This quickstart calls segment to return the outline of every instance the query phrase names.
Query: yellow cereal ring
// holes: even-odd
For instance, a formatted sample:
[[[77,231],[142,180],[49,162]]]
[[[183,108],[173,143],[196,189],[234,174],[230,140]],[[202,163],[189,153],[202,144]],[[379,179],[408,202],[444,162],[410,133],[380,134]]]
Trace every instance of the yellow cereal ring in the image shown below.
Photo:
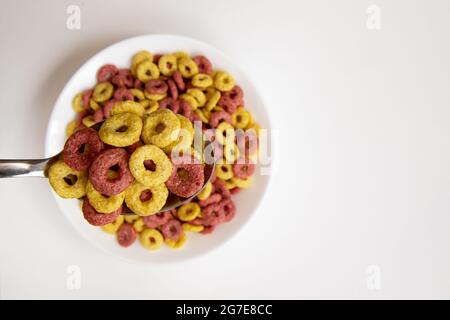
[[[212,191],[212,184],[209,180],[208,182],[204,188],[197,196],[198,200],[206,200],[211,195]]]
[[[65,198],[80,198],[86,194],[87,172],[80,172],[72,169],[66,164],[62,160],[58,160],[49,167],[48,174],[49,182],[54,190],[60,197]]]
[[[227,189],[232,189],[236,187],[235,181],[234,183],[231,179],[229,180],[224,181],[224,183]]]
[[[174,52],[173,54],[177,59],[178,60],[185,58],[190,58],[190,55],[188,53],[181,51],[176,51],[178,52]]]
[[[145,97],[143,91],[140,90],[135,88],[131,88],[133,89],[130,89],[131,94],[140,101],[144,99],[145,99]]]
[[[231,179],[233,176],[233,172],[231,164],[223,163],[225,164],[217,164],[216,167],[216,174],[220,179],[225,180]]]
[[[145,227],[145,223],[143,219],[140,216],[138,220],[137,220],[133,223],[133,227],[136,231],[137,232],[141,232],[143,231]]]
[[[217,126],[215,134],[216,140],[219,143],[223,145],[234,143],[235,137],[235,133],[234,129],[232,125],[224,121]]]
[[[185,233],[183,232],[180,236],[179,240],[177,241],[176,241],[169,239],[165,239],[165,243],[171,248],[176,249],[183,247],[187,239]]]
[[[109,224],[102,226],[101,229],[106,232],[111,234],[115,234],[123,223],[124,223],[124,217],[122,214],[115,219],[115,221]]]
[[[167,93],[155,94],[151,94],[146,91],[145,90],[144,94],[146,98],[147,99],[155,101],[159,101],[167,97]]]
[[[197,109],[193,111],[200,119],[203,123],[209,123],[210,112],[206,110]]]
[[[223,158],[216,162],[220,164],[222,163],[226,163],[230,164],[235,162],[238,158],[240,153],[237,145],[233,143],[226,143],[223,149]]]
[[[173,112],[168,109],[162,109],[154,112],[150,113],[146,119],[145,118],[144,125],[142,131],[142,138],[145,144],[153,144],[161,148],[163,148],[167,146],[178,138],[181,126],[179,118]]]
[[[128,207],[136,214],[142,216],[146,216],[154,214],[158,212],[164,205],[167,199],[168,195],[168,190],[164,183],[156,186],[148,187],[143,185],[136,181],[130,186],[126,190],[125,201]],[[145,201],[141,200],[141,195],[149,190],[151,194],[151,199]]]
[[[231,116],[232,123],[235,128],[244,129],[248,126],[251,120],[251,116],[250,116],[249,112],[248,112],[242,108],[239,109],[235,111]]]
[[[93,115],[91,115],[84,117],[82,120],[82,122],[84,126],[89,127],[90,127],[97,123],[96,122],[94,119]]]
[[[144,99],[139,102],[144,108],[144,115],[146,116],[151,113],[159,109],[159,104],[157,101],[153,100]]]
[[[110,213],[117,210],[122,206],[125,196],[125,191],[122,192],[116,195],[110,196],[105,196],[96,190],[88,180],[86,187],[86,194],[89,202],[95,210],[101,213]]]
[[[74,121],[69,122],[67,126],[66,127],[66,136],[69,137],[75,132],[75,130],[78,126],[78,124],[76,120],[72,120]]]
[[[144,60],[143,62],[139,63],[136,67],[136,75],[139,80],[145,83],[152,79],[158,79],[160,75],[160,72],[158,68],[154,63],[149,60]]]
[[[169,54],[161,56],[158,62],[158,66],[162,74],[166,76],[171,76],[177,69],[177,57],[172,54]]]
[[[191,88],[187,90],[187,94],[188,94],[194,97],[197,102],[197,106],[199,107],[203,107],[205,105],[206,101],[206,97],[204,93],[199,89],[195,88]]]
[[[131,71],[134,76],[136,76],[136,69],[139,64],[144,61],[153,61],[153,56],[150,52],[146,50],[143,50],[138,52],[133,56],[132,60],[132,64]]]
[[[178,62],[178,68],[180,72],[184,78],[191,78],[197,74],[198,74],[198,67],[196,63],[190,58],[181,58]]]
[[[204,226],[200,225],[193,225],[188,223],[184,223],[183,222],[182,227],[184,231],[197,232],[197,233],[202,231],[204,230]]]
[[[124,215],[125,219],[126,222],[132,224],[137,220],[140,219],[140,216],[132,214],[126,214],[128,215]]]
[[[183,94],[182,94],[178,97],[181,99],[188,102],[191,107],[192,110],[196,110],[198,107],[198,103],[196,99],[192,95],[185,93]]]
[[[180,220],[185,221],[191,221],[198,217],[201,213],[201,209],[199,204],[194,202],[193,202],[182,205],[177,211],[177,214]]]
[[[258,137],[259,137],[261,133],[261,129],[262,129],[260,125],[256,123],[253,123],[251,124],[246,127],[246,131],[250,130],[254,130]]]
[[[83,93],[80,93],[76,95],[73,100],[72,103],[73,110],[78,113],[84,110],[84,107],[82,103],[82,99]]]
[[[191,83],[196,87],[201,88],[205,88],[209,87],[213,85],[213,80],[211,76],[207,74],[205,74],[199,73],[192,78]]]
[[[241,179],[234,177],[230,179],[230,182],[234,183],[236,187],[243,188],[249,188],[252,184],[252,177],[249,177],[245,179]]]
[[[170,160],[164,152],[159,148],[153,145],[145,145],[137,148],[130,157],[129,162],[129,167],[132,174],[138,182],[145,186],[149,187],[159,185],[167,181],[171,174],[172,170],[172,165]],[[146,168],[144,164],[145,160],[151,160],[155,164],[155,168],[153,171]]]
[[[208,99],[208,100],[206,104],[206,108],[209,112],[210,111],[217,106],[217,104],[221,97],[221,95],[220,91],[215,91]]]
[[[92,110],[96,111],[100,109],[101,107],[95,100],[91,99],[89,101],[89,106]]]
[[[173,149],[180,150],[186,150],[190,149],[194,139],[194,129],[191,121],[185,117],[177,114],[177,116],[180,121],[180,131],[177,140],[162,149],[167,153],[170,153]]]
[[[224,109],[220,106],[216,106],[211,110],[216,112],[220,111],[223,111]]]
[[[162,234],[157,230],[152,228],[145,228],[140,234],[140,241],[143,246],[147,249],[150,250],[155,250],[159,249],[164,241]]]
[[[143,116],[145,111],[144,107],[140,103],[130,100],[125,100],[127,101],[122,101],[115,103],[111,110],[110,115],[114,115],[122,113],[133,113],[141,117]]]
[[[234,86],[234,79],[231,75],[226,72],[217,72],[215,75],[214,80],[214,84],[215,88],[221,91],[230,91]]]
[[[112,97],[114,89],[113,85],[111,83],[107,82],[100,82],[102,83],[98,83],[94,89],[92,97],[97,102],[104,102],[108,100]]]
[[[121,113],[114,115],[104,121],[99,131],[99,136],[102,141],[110,145],[118,147],[124,147],[129,146],[139,141],[142,130],[143,124],[141,118],[135,114],[131,113]]]

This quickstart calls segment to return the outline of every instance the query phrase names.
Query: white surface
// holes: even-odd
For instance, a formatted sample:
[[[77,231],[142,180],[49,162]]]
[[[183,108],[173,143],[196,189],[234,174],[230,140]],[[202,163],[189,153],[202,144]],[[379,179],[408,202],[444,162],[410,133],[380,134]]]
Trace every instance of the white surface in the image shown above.
[[[46,157],[52,157],[63,149],[66,138],[66,125],[74,119],[75,112],[70,108],[74,95],[95,85],[97,70],[107,63],[113,63],[120,68],[129,67],[132,55],[144,49],[160,53],[174,52],[183,50],[193,55],[201,54],[208,57],[214,64],[216,70],[226,70],[232,74],[236,82],[241,86],[245,93],[246,102],[250,107],[253,115],[260,125],[270,131],[270,125],[267,111],[257,91],[242,72],[218,50],[205,43],[191,38],[171,35],[144,35],[130,38],[120,41],[102,50],[91,58],[76,71],[62,91],[57,100],[51,115],[46,136]],[[245,225],[255,213],[263,197],[271,176],[263,173],[270,170],[270,163],[261,168],[257,167],[253,178],[253,187],[233,197],[238,213],[232,223],[224,224],[208,237],[197,234],[189,234],[187,243],[182,250],[172,250],[167,247],[152,254],[137,242],[125,250],[117,244],[111,236],[88,224],[80,212],[80,202],[76,200],[69,200],[61,198],[54,192],[55,197],[60,209],[79,232],[89,241],[98,247],[118,257],[134,262],[156,263],[167,262],[179,262],[208,253],[212,250],[220,250],[219,246],[225,243]]]
[[[80,237],[58,210],[45,180],[0,180],[2,227],[0,234],[0,291],[3,298],[431,298],[450,298],[450,200],[450,125],[450,48],[448,44],[450,1],[349,1],[247,1],[243,6],[241,1],[125,1],[74,1],[3,1],[0,13],[0,89],[0,106],[2,114],[0,157],[41,157],[44,153],[44,139],[48,116],[58,94],[73,72],[89,57],[112,42],[134,35],[148,33],[179,33],[211,43],[228,54],[264,94],[263,98],[272,112],[272,123],[279,131],[280,165],[272,178],[269,194],[264,200],[261,209],[236,237],[218,250],[200,258],[178,264],[141,266],[119,261],[93,247]],[[69,4],[81,5],[81,30],[66,30],[66,9]],[[381,31],[368,30],[366,9],[372,3],[382,9]],[[66,286],[68,265],[78,265],[81,271],[81,289],[69,291]],[[381,289],[368,289],[366,271],[369,265],[377,265],[381,273]]]

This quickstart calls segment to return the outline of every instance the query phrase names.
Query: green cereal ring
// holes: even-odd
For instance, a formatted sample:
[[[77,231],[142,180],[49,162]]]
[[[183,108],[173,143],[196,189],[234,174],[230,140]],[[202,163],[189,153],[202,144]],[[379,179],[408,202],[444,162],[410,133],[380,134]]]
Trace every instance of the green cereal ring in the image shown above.
[[[76,95],[73,100],[72,103],[73,110],[78,113],[84,110],[84,107],[82,101],[83,93],[80,93]]]
[[[50,166],[48,173],[49,182],[54,190],[60,197],[65,198],[79,198],[83,197],[86,193],[87,174],[85,171],[81,172],[72,169],[66,164],[62,160],[58,160]]]
[[[97,84],[95,88],[92,96],[95,101],[98,102],[104,102],[111,98],[113,94],[114,88],[112,84],[108,82],[102,82]]]
[[[149,60],[145,60],[137,65],[136,70],[136,75],[139,80],[145,83],[150,80],[153,79],[158,79],[160,74],[160,72],[158,68],[154,63]]]
[[[190,106],[192,110],[196,110],[199,106],[197,101],[194,96],[193,96],[189,94],[185,93],[180,95],[179,98],[189,103]]]
[[[177,58],[176,56],[171,54],[161,56],[158,62],[158,65],[160,70],[163,75],[167,76],[171,76],[177,69]]]
[[[234,86],[234,79],[231,75],[226,72],[217,72],[214,78],[214,84],[215,88],[221,91],[230,91]]]
[[[167,93],[155,94],[151,94],[146,91],[145,90],[144,94],[147,99],[155,101],[159,101],[167,97]]]
[[[198,74],[198,67],[196,63],[190,58],[181,58],[178,62],[178,68],[180,72],[184,78],[190,78]]]
[[[147,144],[153,144],[161,148],[163,148],[167,146],[178,138],[181,126],[179,118],[171,110],[167,109],[161,109],[154,112],[150,113],[146,119],[145,118],[144,125],[142,131],[142,140]]]
[[[220,91],[214,91],[216,92],[212,93],[208,100],[206,104],[206,108],[209,112],[210,111],[215,107],[217,106],[217,104],[221,97],[221,95]]]
[[[163,207],[166,202],[168,195],[168,190],[164,183],[155,186],[149,187],[143,185],[136,181],[130,186],[126,189],[125,200],[127,207],[132,210],[136,214],[142,216],[146,216],[154,214],[158,212]]]
[[[159,249],[164,241],[164,239],[161,233],[156,229],[150,228],[146,228],[141,232],[139,237],[140,241],[144,248],[148,249],[149,250],[155,250]]]
[[[230,124],[224,121],[218,125],[216,129],[215,136],[217,142],[223,145],[234,143],[235,138],[235,134],[234,127]]]
[[[192,78],[191,82],[193,86],[201,88],[205,88],[209,87],[213,85],[213,80],[211,76],[206,74],[200,73],[198,74],[197,74]]]
[[[87,182],[86,189],[86,194],[89,202],[96,211],[107,214],[113,212],[117,210],[122,206],[125,196],[126,190],[116,195],[109,196],[105,196],[96,190],[90,182]]]
[[[140,101],[144,99],[145,99],[145,97],[143,91],[140,90],[135,88],[131,88],[133,89],[130,89],[131,94]]]
[[[146,50],[143,50],[138,52],[133,56],[132,60],[132,64],[131,71],[134,76],[136,76],[136,67],[142,62],[147,60],[148,61],[153,61],[153,56],[150,52]]]
[[[177,116],[180,121],[180,132],[177,140],[162,149],[167,153],[170,153],[173,149],[180,150],[189,150],[193,142],[194,138],[194,129],[191,121],[185,117],[177,114]]]
[[[171,162],[165,153],[158,147],[151,145],[145,145],[137,148],[131,155],[129,161],[129,167],[132,174],[138,182],[145,186],[149,187],[162,184],[171,176],[172,166]],[[146,161],[152,161],[154,165],[154,170],[148,170],[144,163]]]
[[[137,115],[140,117],[142,117],[145,111],[143,106],[139,103],[131,100],[127,100],[123,101],[120,101],[115,104],[112,108],[110,114],[111,116],[114,115],[122,113],[132,113]]]
[[[110,145],[118,147],[124,147],[129,146],[139,141],[142,130],[143,124],[141,118],[135,114],[131,113],[121,113],[114,115],[104,121],[99,131],[99,136],[102,141]]]

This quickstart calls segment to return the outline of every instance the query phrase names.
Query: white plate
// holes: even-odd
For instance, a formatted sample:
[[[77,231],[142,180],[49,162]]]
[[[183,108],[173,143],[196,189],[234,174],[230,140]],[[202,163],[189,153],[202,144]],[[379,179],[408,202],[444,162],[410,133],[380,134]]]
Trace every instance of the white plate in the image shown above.
[[[146,49],[155,53],[172,52],[182,50],[194,55],[203,54],[211,60],[215,68],[226,70],[232,74],[245,93],[246,104],[254,115],[255,120],[264,128],[270,129],[269,116],[256,90],[240,70],[235,67],[219,50],[205,43],[185,37],[170,35],[145,35],[127,39],[114,44],[99,52],[78,69],[63,89],[56,102],[49,121],[46,139],[46,156],[52,156],[62,149],[65,139],[65,127],[74,117],[74,113],[71,107],[72,98],[79,92],[94,85],[96,73],[99,67],[107,63],[112,63],[120,67],[129,67],[132,55],[140,50]],[[71,223],[83,237],[96,246],[116,256],[130,260],[145,262],[160,262],[177,261],[200,255],[215,249],[229,239],[245,224],[256,210],[268,184],[269,176],[259,174],[259,170],[256,170],[253,187],[233,197],[237,207],[237,215],[231,222],[221,225],[211,235],[200,235],[189,233],[187,243],[182,249],[174,250],[164,246],[158,251],[154,252],[147,251],[137,242],[128,248],[123,248],[118,245],[114,236],[88,224],[82,216],[78,200],[66,200],[54,195],[60,209]]]

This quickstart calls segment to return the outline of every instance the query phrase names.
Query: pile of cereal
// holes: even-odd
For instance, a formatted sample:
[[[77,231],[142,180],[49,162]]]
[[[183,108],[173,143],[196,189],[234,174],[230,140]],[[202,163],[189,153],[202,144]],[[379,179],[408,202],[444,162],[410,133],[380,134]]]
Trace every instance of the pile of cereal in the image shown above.
[[[231,196],[251,185],[251,177],[254,172],[258,146],[259,125],[254,122],[251,114],[244,106],[244,93],[228,72],[214,70],[210,61],[204,56],[191,57],[183,52],[168,54],[152,54],[145,50],[133,55],[131,68],[118,69],[114,64],[105,64],[97,71],[97,83],[94,88],[79,93],[73,100],[73,108],[78,115],[67,127],[67,139],[61,158],[49,167],[49,182],[58,195],[64,198],[81,198],[83,215],[88,223],[116,236],[119,244],[124,247],[130,246],[138,238],[143,246],[150,250],[158,249],[164,241],[170,248],[180,248],[186,242],[186,232],[211,233],[217,225],[232,220],[237,211]],[[206,184],[204,173],[206,142],[211,146],[216,165],[212,178]],[[175,209],[160,212],[171,195],[186,198],[196,195],[192,200]],[[196,128],[200,128],[200,148],[195,146]]]

